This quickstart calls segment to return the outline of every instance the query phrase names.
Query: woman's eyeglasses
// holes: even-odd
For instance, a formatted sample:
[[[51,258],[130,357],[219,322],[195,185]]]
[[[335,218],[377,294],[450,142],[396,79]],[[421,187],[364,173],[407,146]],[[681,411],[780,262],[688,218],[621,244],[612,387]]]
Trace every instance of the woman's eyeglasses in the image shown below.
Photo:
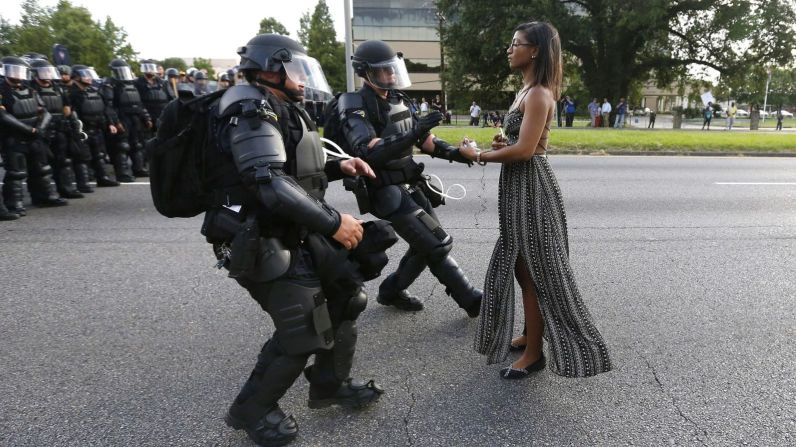
[[[535,44],[529,43],[524,43],[512,42],[510,45],[510,47],[514,48],[522,46],[536,46]]]

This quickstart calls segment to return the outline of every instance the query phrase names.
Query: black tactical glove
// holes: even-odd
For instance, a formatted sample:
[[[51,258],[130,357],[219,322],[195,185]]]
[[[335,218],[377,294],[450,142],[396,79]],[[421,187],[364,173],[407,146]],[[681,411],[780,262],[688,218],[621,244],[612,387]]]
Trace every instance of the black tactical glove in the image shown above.
[[[437,111],[433,111],[420,118],[417,125],[419,133],[417,134],[422,135],[428,133],[432,129],[440,124],[444,117],[441,112]]]

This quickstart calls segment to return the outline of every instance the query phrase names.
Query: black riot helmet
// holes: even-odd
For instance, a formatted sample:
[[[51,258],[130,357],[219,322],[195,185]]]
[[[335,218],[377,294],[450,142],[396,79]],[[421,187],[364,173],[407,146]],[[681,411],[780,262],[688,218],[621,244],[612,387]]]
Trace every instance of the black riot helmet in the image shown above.
[[[132,81],[135,79],[133,75],[132,71],[128,63],[121,59],[115,59],[110,62],[109,67],[111,70],[111,75],[113,79],[120,81]]]
[[[367,80],[377,87],[384,89],[401,89],[409,87],[411,84],[402,53],[396,52],[385,42],[378,40],[368,40],[358,46],[352,58],[352,66],[357,75]]]
[[[96,81],[100,79],[98,75],[94,69],[90,67],[83,65],[74,65],[71,69],[71,78],[78,81],[87,86],[92,85]]]
[[[237,70],[244,72],[249,82],[255,82],[282,91],[292,100],[298,101],[303,94],[299,91],[291,91],[285,87],[285,82],[288,77],[297,84],[304,86],[305,90],[311,90],[331,97],[331,91],[322,69],[317,60],[307,55],[306,50],[297,42],[288,37],[276,34],[261,34],[251,39],[245,46],[238,48],[237,53],[242,57]],[[282,79],[278,84],[262,80],[256,77],[259,71],[279,73]]]
[[[145,75],[157,75],[158,72],[157,67],[157,62],[149,59],[144,60],[140,61],[140,71]]]
[[[0,59],[0,62],[3,66],[4,75],[7,81],[12,85],[17,88],[21,85],[22,81],[26,81],[30,79],[30,66],[27,61],[21,58],[13,56],[7,56]]]
[[[165,71],[165,75],[167,79],[176,78],[180,77],[179,76],[179,71],[175,68],[169,68]]]
[[[45,86],[54,81],[61,80],[61,76],[57,69],[50,62],[45,59],[35,59],[30,61],[31,73],[31,78],[40,82]]]

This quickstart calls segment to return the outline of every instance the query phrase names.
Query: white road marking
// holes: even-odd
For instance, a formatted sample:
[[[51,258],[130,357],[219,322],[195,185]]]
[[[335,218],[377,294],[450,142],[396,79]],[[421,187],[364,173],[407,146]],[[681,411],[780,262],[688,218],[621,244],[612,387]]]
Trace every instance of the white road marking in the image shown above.
[[[714,182],[715,185],[796,185],[796,182]]]

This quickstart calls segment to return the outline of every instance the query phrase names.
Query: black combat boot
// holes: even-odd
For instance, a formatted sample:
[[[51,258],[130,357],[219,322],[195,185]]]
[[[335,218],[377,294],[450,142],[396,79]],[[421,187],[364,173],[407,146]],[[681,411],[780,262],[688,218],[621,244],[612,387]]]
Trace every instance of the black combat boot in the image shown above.
[[[92,168],[98,187],[113,187],[121,185],[119,182],[110,178],[107,174],[104,167],[104,163],[101,158],[97,158],[92,161]]]
[[[383,305],[392,306],[402,310],[411,311],[418,311],[423,309],[424,305],[417,297],[412,295],[406,290],[416,279],[428,264],[424,256],[410,249],[401,260],[397,270],[391,274],[380,284],[377,302]]]
[[[19,218],[19,215],[11,212],[6,208],[3,200],[0,200],[0,221],[6,221],[15,220]]]
[[[75,177],[78,191],[82,193],[93,193],[94,189],[89,185],[89,170],[87,164],[83,163],[75,163],[74,166]]]
[[[145,168],[144,156],[143,151],[139,150],[131,153],[132,163],[132,172],[135,177],[149,177],[149,171]]]
[[[66,160],[63,165],[58,167],[56,175],[56,181],[57,191],[60,196],[64,198],[71,199],[83,198],[84,196],[77,188],[75,184],[76,182],[76,175],[71,166],[71,160]]]
[[[118,153],[113,156],[113,164],[116,175],[117,182],[128,183],[135,182],[135,178],[131,171],[129,162],[128,157],[126,153]]]

